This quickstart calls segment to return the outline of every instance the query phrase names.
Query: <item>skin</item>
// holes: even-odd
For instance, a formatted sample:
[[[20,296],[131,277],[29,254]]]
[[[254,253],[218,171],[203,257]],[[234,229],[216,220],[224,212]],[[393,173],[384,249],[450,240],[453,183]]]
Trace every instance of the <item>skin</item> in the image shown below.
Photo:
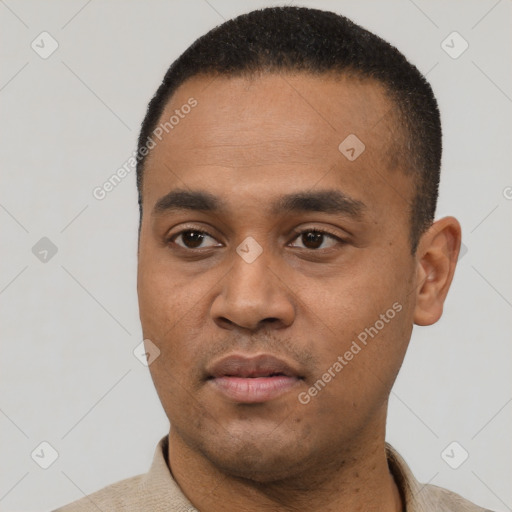
[[[139,243],[138,292],[143,332],[162,352],[149,368],[170,424],[168,461],[172,474],[189,500],[201,511],[233,510],[260,511],[402,510],[401,498],[387,465],[385,450],[385,426],[389,393],[403,360],[414,325],[429,325],[439,320],[457,261],[461,235],[459,222],[451,216],[438,220],[422,235],[416,254],[411,254],[408,207],[414,192],[413,177],[399,168],[406,165],[399,151],[400,132],[393,117],[393,107],[378,82],[303,74],[270,74],[254,77],[196,77],[185,82],[172,97],[161,119],[167,119],[193,96],[199,104],[149,153],[143,184],[143,213]],[[300,370],[302,378],[293,389],[266,403],[242,404],[228,399],[204,380],[210,363],[231,353],[278,355]],[[270,213],[270,205],[285,193],[336,190],[364,204],[361,215],[307,211]],[[403,308],[307,405],[298,400],[349,348],[360,332],[374,324],[396,302]],[[225,201],[224,211],[175,210],[153,213],[156,201],[175,189],[208,192]],[[367,147],[355,161],[349,161],[337,148],[349,134],[355,134]],[[240,257],[235,249],[249,236],[257,241],[263,252],[250,264]],[[331,232],[312,243],[306,234],[313,228]],[[208,232],[201,242],[182,232],[187,230]]]

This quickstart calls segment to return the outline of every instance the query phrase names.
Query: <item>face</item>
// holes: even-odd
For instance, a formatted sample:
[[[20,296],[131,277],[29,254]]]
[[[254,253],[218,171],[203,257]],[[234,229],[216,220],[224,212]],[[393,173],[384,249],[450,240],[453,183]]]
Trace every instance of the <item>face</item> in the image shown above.
[[[171,424],[171,436],[224,472],[261,481],[277,480],[330,461],[336,455],[383,435],[388,395],[404,356],[413,326],[417,262],[411,254],[409,204],[414,192],[411,178],[397,167],[396,139],[391,104],[378,84],[338,78],[293,74],[243,78],[193,78],[178,88],[160,121],[179,116],[152,150],[146,164],[143,187],[143,213],[139,249],[138,292],[143,333],[161,352],[149,367],[159,396]]]

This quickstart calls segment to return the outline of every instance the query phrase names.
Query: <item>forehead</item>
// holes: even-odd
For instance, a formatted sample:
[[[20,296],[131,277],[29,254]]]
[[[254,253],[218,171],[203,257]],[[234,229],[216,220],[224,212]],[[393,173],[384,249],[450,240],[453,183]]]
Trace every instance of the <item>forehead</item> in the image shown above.
[[[284,187],[313,187],[320,179],[324,188],[340,183],[345,190],[367,188],[367,194],[381,181],[398,179],[393,169],[396,151],[396,125],[393,106],[380,83],[341,76],[298,74],[267,74],[249,77],[194,77],[180,86],[171,99],[160,118],[158,126],[164,127],[146,162],[144,181],[144,201],[155,202],[164,191],[176,187],[208,186],[233,193],[249,190],[255,195]],[[186,105],[196,104],[192,109]]]

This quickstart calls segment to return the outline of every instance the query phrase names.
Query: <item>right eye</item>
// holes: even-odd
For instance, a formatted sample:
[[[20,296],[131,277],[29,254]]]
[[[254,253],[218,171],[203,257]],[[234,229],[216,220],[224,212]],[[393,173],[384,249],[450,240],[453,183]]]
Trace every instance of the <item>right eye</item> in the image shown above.
[[[205,231],[201,230],[188,228],[177,233],[168,238],[168,242],[172,242],[185,249],[197,249],[215,247],[221,246],[223,244],[217,243],[204,246],[202,244],[209,239],[216,241],[210,234]]]

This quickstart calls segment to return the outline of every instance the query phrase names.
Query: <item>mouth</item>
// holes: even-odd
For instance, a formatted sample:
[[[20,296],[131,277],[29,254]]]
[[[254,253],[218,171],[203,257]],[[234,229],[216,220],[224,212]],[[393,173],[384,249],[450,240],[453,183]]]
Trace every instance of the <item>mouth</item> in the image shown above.
[[[223,396],[231,401],[248,404],[266,402],[277,398],[297,386],[303,378],[296,369],[282,359],[266,354],[261,354],[257,356],[233,355],[225,357],[216,363],[208,370],[207,383]]]

